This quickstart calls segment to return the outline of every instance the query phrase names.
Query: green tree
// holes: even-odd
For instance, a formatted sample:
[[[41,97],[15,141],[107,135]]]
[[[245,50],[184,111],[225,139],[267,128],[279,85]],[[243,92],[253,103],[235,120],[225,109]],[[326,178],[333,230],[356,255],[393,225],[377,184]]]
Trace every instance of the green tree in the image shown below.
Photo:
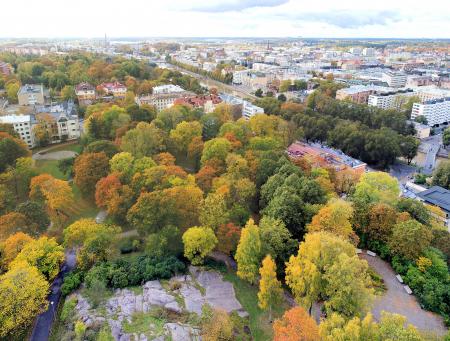
[[[437,185],[445,188],[448,189],[450,188],[450,162],[446,161],[445,162],[441,162],[435,170],[433,174],[432,183],[433,185]]]
[[[231,143],[227,139],[223,138],[216,138],[205,142],[201,160],[202,165],[207,161],[213,158],[225,163],[226,158],[231,149]]]
[[[443,139],[443,145],[447,147],[448,146],[450,145],[450,128],[446,128],[443,132],[442,141]]]
[[[130,130],[122,137],[121,147],[123,151],[131,153],[134,157],[139,158],[146,156],[151,156],[165,150],[165,146],[163,142],[163,132],[157,128],[153,125],[145,122],[140,122],[135,129]]]
[[[367,203],[383,202],[389,204],[395,203],[398,199],[400,190],[399,189],[398,181],[387,173],[383,172],[371,172],[367,173],[364,173],[356,186],[355,191],[353,196],[356,201]]]
[[[185,257],[189,259],[193,265],[201,265],[204,259],[215,247],[217,243],[217,239],[212,229],[208,227],[191,227],[183,234],[184,252]]]
[[[261,260],[261,243],[259,229],[252,219],[250,219],[242,230],[235,257],[237,264],[237,275],[241,278],[251,283],[255,283],[258,275],[259,264]]]
[[[393,228],[392,236],[388,243],[390,249],[392,253],[396,253],[408,259],[413,260],[417,259],[425,249],[429,246],[432,239],[432,233],[430,228],[412,219],[406,221],[397,223]]]
[[[402,138],[400,144],[400,148],[401,154],[407,161],[408,165],[410,164],[412,160],[417,154],[418,149],[420,144],[419,140],[414,137],[410,135]]]
[[[217,231],[218,227],[223,224],[227,223],[229,219],[229,212],[227,208],[227,204],[224,195],[221,193],[210,192],[207,196],[203,201],[201,206],[199,219],[202,225],[210,227],[215,231]]]
[[[187,153],[188,147],[192,140],[196,137],[202,137],[202,125],[197,121],[189,122],[183,121],[176,126],[176,128],[170,131],[170,137],[174,144],[176,149],[183,153]]]

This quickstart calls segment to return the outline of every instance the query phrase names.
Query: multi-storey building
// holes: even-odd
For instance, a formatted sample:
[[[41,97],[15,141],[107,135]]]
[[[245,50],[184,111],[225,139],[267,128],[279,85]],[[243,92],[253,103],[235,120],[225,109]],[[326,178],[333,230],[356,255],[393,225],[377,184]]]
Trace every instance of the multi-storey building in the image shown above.
[[[158,94],[177,93],[181,92],[185,92],[185,90],[181,87],[177,85],[169,84],[165,85],[157,86],[152,89],[152,93],[155,95]]]
[[[185,105],[196,108],[202,108],[205,113],[209,113],[214,111],[215,107],[223,101],[218,95],[214,94],[210,94],[208,95],[187,96],[185,97],[179,98],[174,101],[174,105],[179,105],[177,104]]]
[[[388,92],[394,90],[389,88],[373,85],[355,85],[347,88],[340,89],[336,93],[336,99],[341,100],[350,100],[353,102],[361,104],[367,104],[369,96],[378,93]]]
[[[135,102],[139,105],[145,104],[152,105],[159,111],[170,107],[174,105],[174,102],[178,99],[188,96],[195,96],[195,94],[191,92],[185,91],[181,88],[180,89],[184,91],[164,92],[154,93],[150,95],[147,95],[135,98]],[[155,88],[152,90],[155,91]]]
[[[427,101],[420,103],[414,103],[411,114],[411,119],[413,120],[420,116],[424,116],[427,120],[427,124],[430,126],[441,124],[446,122],[450,122],[450,97],[445,98],[437,99]]]
[[[26,84],[19,89],[18,94],[18,101],[19,105],[27,106],[42,105],[46,104],[49,98],[49,94],[48,90],[44,88],[43,84]]]
[[[407,78],[406,74],[395,72],[386,72],[382,74],[382,81],[388,83],[389,87],[400,88],[405,87],[407,79]]]
[[[95,87],[87,82],[83,82],[83,83],[78,84],[75,89],[75,92],[79,102],[82,105],[87,105],[92,104],[92,103],[96,98],[96,94]]]
[[[31,115],[7,115],[5,116],[0,116],[0,122],[5,124],[9,124],[13,126],[14,130],[18,133],[19,137],[26,143],[29,148],[32,148],[34,145],[34,139],[32,131],[32,120]]]
[[[392,92],[387,92],[369,95],[368,100],[368,105],[377,107],[385,110],[392,109],[400,110],[403,106],[409,99],[410,97],[418,95],[417,93],[411,89],[403,89],[405,90],[400,90]]]
[[[262,114],[264,113],[264,109],[253,104],[241,98],[234,96],[226,94],[220,94],[220,98],[227,104],[232,106],[236,108],[236,110],[239,110],[241,116],[248,120],[249,119],[253,116],[257,114]]]

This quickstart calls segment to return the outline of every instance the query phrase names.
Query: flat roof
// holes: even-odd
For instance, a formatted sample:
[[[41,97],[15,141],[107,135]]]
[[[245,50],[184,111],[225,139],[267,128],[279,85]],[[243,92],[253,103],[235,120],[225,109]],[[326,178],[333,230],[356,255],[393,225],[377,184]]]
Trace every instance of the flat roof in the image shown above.
[[[448,212],[450,212],[450,191],[446,189],[439,186],[434,186],[426,190],[417,194],[417,195],[426,202],[434,205],[439,207]]]
[[[0,116],[0,122],[12,124],[17,123],[29,122],[31,120],[30,115],[3,115],[5,116]]]

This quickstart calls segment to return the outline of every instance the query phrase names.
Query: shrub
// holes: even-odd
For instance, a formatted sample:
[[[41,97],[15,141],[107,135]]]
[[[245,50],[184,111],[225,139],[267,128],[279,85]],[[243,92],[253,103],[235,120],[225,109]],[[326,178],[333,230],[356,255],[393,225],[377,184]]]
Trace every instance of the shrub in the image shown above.
[[[64,303],[63,309],[62,309],[60,317],[62,322],[66,322],[72,317],[76,306],[78,302],[77,298],[75,297],[71,297],[73,298],[68,298]]]
[[[64,281],[61,287],[61,291],[64,296],[66,296],[75,290],[78,289],[81,284],[83,280],[84,274],[83,272],[71,272],[64,277]]]

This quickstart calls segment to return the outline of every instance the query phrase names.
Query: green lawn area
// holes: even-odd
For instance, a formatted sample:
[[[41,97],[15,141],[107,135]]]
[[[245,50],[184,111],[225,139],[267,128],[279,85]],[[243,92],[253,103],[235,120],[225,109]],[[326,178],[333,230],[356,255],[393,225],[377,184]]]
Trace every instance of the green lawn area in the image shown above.
[[[253,286],[247,282],[240,279],[235,272],[229,270],[228,272],[224,274],[224,279],[232,283],[236,293],[237,298],[244,308],[249,314],[249,325],[253,338],[257,341],[272,340],[272,323],[269,318],[269,313],[261,310],[258,306],[258,301],[257,297],[258,289],[257,285]],[[287,303],[283,302],[282,304],[278,305],[272,314],[272,319],[280,317],[288,307]]]
[[[35,162],[35,166],[37,167],[40,174],[46,173],[51,175],[56,178],[64,180],[67,180],[67,176],[62,173],[59,169],[58,166],[58,162],[60,161],[54,160],[36,160]]]
[[[37,153],[40,151],[44,150],[48,150],[49,152],[64,151],[73,151],[78,153],[79,154],[82,150],[82,145],[77,142],[69,142],[67,143],[58,144],[54,145],[50,145],[45,147],[41,147],[35,148],[32,150],[33,154]]]

